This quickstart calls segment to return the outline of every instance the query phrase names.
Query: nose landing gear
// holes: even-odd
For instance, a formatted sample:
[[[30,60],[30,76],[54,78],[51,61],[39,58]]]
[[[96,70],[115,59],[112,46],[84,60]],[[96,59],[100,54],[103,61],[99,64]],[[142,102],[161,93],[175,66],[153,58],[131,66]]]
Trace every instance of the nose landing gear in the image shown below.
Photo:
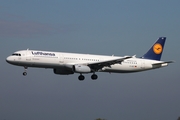
[[[28,67],[24,66],[24,69],[23,76],[26,76],[27,75],[27,71],[26,73]]]
[[[26,76],[27,74],[27,72],[23,72],[23,76]]]

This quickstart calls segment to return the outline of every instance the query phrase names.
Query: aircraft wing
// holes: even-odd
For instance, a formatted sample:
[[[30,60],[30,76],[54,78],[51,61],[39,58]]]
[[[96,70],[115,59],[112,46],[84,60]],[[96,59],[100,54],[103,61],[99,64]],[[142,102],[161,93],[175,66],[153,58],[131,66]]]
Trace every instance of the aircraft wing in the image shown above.
[[[88,63],[87,65],[92,69],[96,71],[104,67],[109,67],[114,64],[118,64],[116,63],[122,64],[120,63],[126,59],[133,58],[130,56],[126,56],[121,58],[109,60],[103,61],[92,63]]]

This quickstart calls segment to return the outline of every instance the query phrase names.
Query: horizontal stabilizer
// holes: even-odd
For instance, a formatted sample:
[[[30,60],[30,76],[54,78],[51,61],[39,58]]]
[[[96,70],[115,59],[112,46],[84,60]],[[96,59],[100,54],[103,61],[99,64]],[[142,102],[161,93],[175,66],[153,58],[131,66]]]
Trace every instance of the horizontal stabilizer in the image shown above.
[[[159,65],[167,63],[174,63],[174,61],[165,61],[163,62],[151,64],[154,65]]]
[[[154,69],[157,68],[168,66],[169,63],[173,63],[173,61],[168,61],[162,62],[164,61],[161,62],[152,64],[152,66]]]

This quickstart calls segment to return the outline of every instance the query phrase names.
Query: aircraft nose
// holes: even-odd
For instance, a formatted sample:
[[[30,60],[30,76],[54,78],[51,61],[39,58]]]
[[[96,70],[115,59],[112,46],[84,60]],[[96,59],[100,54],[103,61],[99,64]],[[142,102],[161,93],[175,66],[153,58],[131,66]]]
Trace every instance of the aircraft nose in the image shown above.
[[[6,62],[10,63],[12,60],[10,56],[6,58]]]

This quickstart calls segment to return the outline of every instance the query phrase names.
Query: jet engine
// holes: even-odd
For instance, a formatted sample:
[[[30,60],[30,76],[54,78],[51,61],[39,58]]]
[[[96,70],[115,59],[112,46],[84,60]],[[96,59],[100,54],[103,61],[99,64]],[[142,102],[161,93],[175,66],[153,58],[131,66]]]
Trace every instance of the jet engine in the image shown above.
[[[73,74],[75,73],[71,70],[73,69],[63,68],[54,68],[53,71],[55,74],[66,75]]]

